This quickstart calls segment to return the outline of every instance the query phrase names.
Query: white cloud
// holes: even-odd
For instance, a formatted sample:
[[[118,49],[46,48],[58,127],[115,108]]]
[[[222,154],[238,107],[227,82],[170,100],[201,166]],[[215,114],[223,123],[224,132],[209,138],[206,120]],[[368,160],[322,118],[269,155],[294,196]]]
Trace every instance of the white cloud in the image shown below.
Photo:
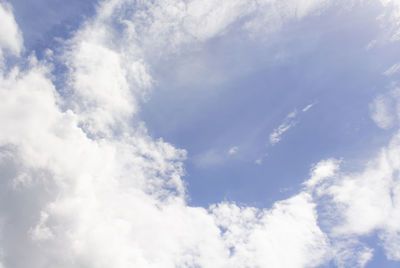
[[[369,248],[362,244],[358,241],[350,238],[351,239],[335,241],[334,244],[334,249],[333,253],[334,257],[334,262],[338,268],[353,267],[359,267],[361,268],[366,266],[368,262],[372,259],[373,255],[373,249]]]
[[[292,127],[296,124],[293,122],[289,122],[291,123],[285,123],[281,125],[272,132],[269,137],[269,140],[272,145],[274,145],[280,142],[282,137],[281,136]]]
[[[372,119],[373,119],[377,126],[383,129],[388,129],[392,127],[393,127],[395,120],[395,115],[393,112],[393,104],[390,99],[384,96],[379,96],[374,99],[374,100],[370,105],[371,115]]]
[[[312,103],[306,106],[302,109],[302,112],[306,112],[310,109],[316,104],[314,103]]]
[[[368,51],[372,49],[376,46],[377,42],[377,40],[375,39],[373,40],[372,40],[366,45],[365,50]]]
[[[329,243],[327,238],[317,225],[317,216],[315,208],[311,198],[308,194],[302,193],[287,200],[275,203],[274,207],[270,210],[260,210],[249,207],[239,207],[234,204],[222,203],[211,208],[214,216],[218,225],[222,227],[224,231],[222,238],[229,247],[233,253],[229,267],[315,267],[326,261],[329,247]],[[288,254],[290,254],[291,258],[287,258]]]
[[[221,164],[224,163],[226,157],[223,152],[218,151],[215,149],[210,149],[193,157],[193,160],[196,165],[201,168],[206,168],[216,166]]]
[[[360,255],[358,259],[358,263],[357,263],[359,267],[365,267],[368,262],[372,259],[373,255],[373,249],[369,248],[367,248],[362,251],[359,252],[359,256]]]
[[[297,115],[297,111],[296,110],[288,114],[283,123],[273,130],[269,137],[269,141],[271,145],[274,145],[280,142],[282,138],[282,135],[294,126],[296,125],[296,121],[293,119],[295,119]]]
[[[239,149],[237,146],[235,146],[231,147],[228,151],[228,154],[231,155],[233,155],[237,153]]]
[[[86,124],[85,129],[92,133],[103,132],[107,132],[118,123],[122,122],[128,118],[135,112],[136,108],[135,98],[130,91],[127,79],[125,74],[126,70],[122,67],[121,56],[116,52],[108,48],[102,44],[103,39],[97,40],[79,40],[78,38],[76,45],[70,53],[69,60],[69,65],[71,69],[71,83],[74,94],[73,99],[75,106],[74,110],[79,114],[82,123]]]
[[[278,30],[287,22],[293,19],[301,19],[307,15],[316,14],[328,7],[331,1],[327,0],[298,1],[288,0],[282,1],[268,0],[256,1],[236,0],[224,2],[213,0],[202,1],[198,0],[185,1],[179,0],[167,1],[163,0],[157,1],[115,0],[103,2],[98,11],[98,23],[115,23],[124,31],[113,37],[122,39],[121,45],[130,47],[125,51],[137,55],[144,51],[151,52],[156,55],[174,53],[182,49],[183,45],[192,44],[196,48],[200,43],[225,34],[231,30],[243,28],[253,34],[262,32],[263,38],[265,32]]]
[[[379,154],[374,158],[366,163],[365,168],[358,172],[349,173],[341,172],[333,176],[338,167],[333,163],[329,164],[325,161],[317,165],[316,171],[320,165],[323,167],[332,166],[329,168],[323,169],[329,172],[322,172],[324,179],[315,190],[319,197],[324,196],[328,198],[322,199],[319,205],[329,212],[327,215],[330,227],[331,239],[361,236],[377,232],[380,236],[388,258],[395,260],[399,260],[400,241],[398,235],[400,231],[400,194],[399,179],[398,175],[400,170],[400,134],[398,133],[393,138],[389,145],[381,150]],[[313,179],[314,173],[308,184],[312,184],[320,180]],[[367,258],[368,254],[362,258]]]
[[[396,41],[400,40],[400,29],[399,25],[400,17],[400,3],[396,0],[380,0],[380,1],[384,8],[383,14],[377,18],[381,20],[383,31],[387,31],[390,37],[390,41]]]
[[[383,232],[380,237],[384,242],[383,246],[385,250],[387,258],[390,260],[399,261],[400,259],[400,233],[399,231],[395,232],[389,232]]]
[[[281,28],[287,21],[292,20],[301,19],[307,16],[318,14],[330,5],[331,1],[327,0],[316,0],[306,1],[307,0],[298,1],[289,0],[281,1],[267,0],[257,1],[256,11],[253,18],[246,22],[244,28],[253,33],[262,33],[275,31]]]
[[[371,117],[378,126],[383,129],[388,129],[392,128],[397,125],[400,118],[400,88],[395,88],[384,94],[379,95],[374,99],[370,105]]]
[[[274,145],[280,142],[282,138],[283,134],[289,130],[297,124],[296,119],[297,115],[298,117],[298,112],[296,108],[295,110],[288,114],[282,123],[276,128],[273,131],[269,136],[269,141],[271,145]],[[314,103],[313,103],[306,106],[300,111],[305,112],[306,112],[310,109],[316,104]]]
[[[14,55],[19,55],[23,47],[23,42],[22,35],[20,31],[12,13],[12,9],[11,5],[5,2],[0,2],[0,63],[2,62],[2,58],[4,53],[4,51],[9,52]]]
[[[69,68],[68,89],[72,94],[59,95],[50,79],[51,68],[31,57],[29,69],[22,71],[16,67],[10,72],[0,74],[0,97],[4,100],[0,108],[0,121],[3,127],[0,136],[2,159],[1,218],[7,223],[2,226],[4,261],[6,266],[35,268],[48,266],[122,267],[134,266],[143,267],[244,267],[248,260],[257,265],[266,265],[270,262],[281,267],[308,266],[320,263],[325,259],[326,238],[317,225],[315,208],[309,196],[303,194],[278,204],[271,210],[244,208],[240,214],[248,221],[233,228],[224,225],[239,208],[232,204],[222,204],[209,210],[186,205],[182,165],[185,153],[160,140],[156,141],[149,137],[142,123],[132,130],[127,123],[137,110],[137,99],[149,86],[151,80],[140,52],[131,53],[109,42],[114,33],[106,27],[109,14],[101,8],[98,17],[86,24],[68,44],[65,60]],[[242,239],[236,243],[234,252],[230,252],[232,239],[247,231],[250,236],[250,240]],[[289,244],[295,258],[280,258],[288,253],[286,247],[273,248],[276,243]],[[211,29],[199,33],[199,38],[206,38],[223,28]],[[221,229],[229,227],[229,234],[221,235]],[[227,206],[227,215],[220,214],[222,206]],[[275,254],[265,255],[267,249],[273,249]],[[104,2],[105,7],[113,2]]]
[[[335,159],[329,159],[318,162],[312,169],[311,172],[311,178],[304,182],[306,186],[311,188],[314,187],[324,181],[325,179],[333,177],[338,169],[339,169],[340,161]]]
[[[194,156],[193,156],[192,160],[197,167],[202,168],[208,168],[213,167],[224,164],[225,163],[232,157],[237,154],[239,150],[239,146],[233,146],[227,150],[213,149],[209,149]]]
[[[390,67],[385,71],[384,72],[383,74],[387,76],[390,76],[396,73],[400,70],[400,64],[398,63],[396,64],[395,64]]]
[[[360,173],[334,175],[338,168],[338,162],[332,159],[316,164],[307,183],[309,187],[291,198],[275,203],[271,209],[257,209],[224,202],[207,209],[187,205],[184,183],[181,178],[186,153],[161,140],[154,140],[147,133],[143,123],[134,120],[140,98],[147,92],[152,82],[144,51],[167,45],[164,49],[176,52],[179,45],[197,40],[203,41],[222,34],[237,20],[256,11],[257,16],[246,23],[246,27],[255,27],[261,22],[272,27],[294,17],[298,19],[322,9],[328,1],[265,1],[257,2],[235,1],[221,4],[217,1],[198,2],[168,1],[145,2],[146,8],[136,9],[133,1],[103,1],[96,17],[85,24],[68,44],[63,58],[70,69],[68,73],[68,94],[59,95],[50,78],[53,70],[44,62],[39,62],[33,57],[25,62],[30,64],[24,71],[15,66],[10,72],[0,71],[0,123],[2,127],[0,134],[0,212],[1,233],[0,267],[116,267],[314,267],[325,263],[333,258],[337,261],[352,259],[362,266],[372,257],[372,250],[347,243],[338,245],[337,239],[366,234],[378,229],[388,258],[399,260],[400,187],[398,182],[400,137],[396,136],[388,147]],[[317,207],[325,204],[317,198],[324,195],[331,197],[331,202],[340,208],[328,216],[339,216],[345,220],[325,233],[320,228]],[[18,56],[22,48],[17,28],[9,10],[3,3],[0,10],[9,26],[10,33],[1,46]],[[292,112],[274,134],[272,140],[279,142],[282,135],[295,124],[296,112]],[[122,34],[112,27],[116,24],[124,26]],[[212,151],[203,161],[212,161]],[[320,196],[312,196],[312,189],[316,190]]]

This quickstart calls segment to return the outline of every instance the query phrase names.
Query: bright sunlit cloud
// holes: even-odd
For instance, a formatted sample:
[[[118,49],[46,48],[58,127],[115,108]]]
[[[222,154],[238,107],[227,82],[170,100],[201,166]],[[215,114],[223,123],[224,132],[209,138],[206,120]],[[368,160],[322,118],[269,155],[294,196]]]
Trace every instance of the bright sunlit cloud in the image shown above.
[[[312,65],[312,84],[286,84],[289,76],[295,80],[302,66],[292,59],[306,58],[301,53],[319,42],[311,34],[307,45],[285,43],[287,60],[278,63],[267,58],[262,61],[245,46],[251,44],[264,54],[272,53],[286,39],[276,33],[298,38],[314,19],[324,24],[325,14],[335,17],[327,25],[335,24],[341,14],[368,4],[324,0],[302,1],[216,1],[212,0],[168,1],[107,0],[96,3],[96,12],[73,30],[67,33],[49,48],[25,43],[12,3],[0,2],[0,169],[0,268],[89,267],[172,267],[328,267],[378,267],[376,252],[383,252],[383,261],[400,262],[400,132],[397,128],[399,119],[398,64],[384,62],[368,67],[381,77],[382,91],[372,98],[359,100],[350,94],[344,95],[320,87],[331,83],[327,70],[335,70],[344,81],[361,79],[357,69],[349,76],[339,68]],[[329,106],[329,100],[336,104],[347,101],[364,104],[365,114],[355,122],[371,122],[369,132],[385,132],[381,143],[353,162],[336,156],[351,142],[324,147],[337,132],[334,126],[325,133],[317,127],[338,116],[346,123],[354,114],[347,110],[339,115],[341,105]],[[224,55],[224,59],[233,58],[241,63],[235,74],[241,74],[240,87],[225,82],[235,78],[226,72],[220,83],[205,83],[191,70],[184,70],[201,93],[178,87],[172,92],[167,70],[177,68],[168,64],[180,57],[188,57],[200,51]],[[230,185],[238,184],[234,177],[245,177],[237,187],[241,189],[259,183],[258,190],[275,187],[286,171],[297,167],[289,162],[292,158],[300,160],[309,156],[314,161],[305,169],[310,169],[308,177],[293,178],[290,182],[292,188],[269,206],[257,201],[249,205],[230,198]],[[379,46],[399,41],[400,5],[395,1],[373,1],[383,12],[375,22],[380,40],[360,45],[360,51],[368,53]],[[167,96],[150,108],[169,107],[178,99],[175,118],[159,113],[162,124],[173,128],[180,118],[188,118],[189,134],[164,137],[149,127],[141,112],[158,90]],[[206,206],[192,205],[187,179],[197,170],[204,180],[213,169],[221,175],[210,185],[199,184],[211,195],[219,183],[228,190],[215,202],[204,195]],[[302,90],[313,88],[304,99],[293,105],[287,101],[288,97],[273,88],[279,85],[290,86],[295,100],[300,99]],[[253,99],[247,104],[247,91],[257,86],[276,93],[267,98],[254,91],[261,105]],[[251,175],[261,168],[278,170],[276,177],[254,180]],[[241,58],[247,55],[260,68],[257,74],[267,79],[258,81]],[[302,144],[284,147],[288,131],[294,136],[303,135]],[[348,123],[340,138],[344,140],[360,125]],[[331,151],[332,156],[320,158],[318,145]],[[206,68],[223,68],[231,62],[227,60],[220,65],[216,60]],[[229,51],[218,45],[221,40],[234,44]],[[178,148],[181,140],[190,140],[191,148]],[[199,102],[190,102],[189,94],[198,94]],[[238,122],[227,127],[223,121],[231,118]],[[212,107],[218,107],[215,117],[208,116]],[[330,55],[315,53],[326,62]],[[265,147],[266,131],[270,131],[269,144]],[[196,135],[203,137],[196,144],[191,139]],[[215,91],[206,86],[227,87]],[[279,70],[281,76],[275,76],[272,70]],[[373,237],[372,242],[366,242],[364,237]],[[231,114],[232,107],[241,113]],[[194,166],[189,173],[188,162]],[[381,66],[391,66],[382,72]],[[265,85],[268,79],[276,82]],[[271,161],[275,156],[279,164]]]

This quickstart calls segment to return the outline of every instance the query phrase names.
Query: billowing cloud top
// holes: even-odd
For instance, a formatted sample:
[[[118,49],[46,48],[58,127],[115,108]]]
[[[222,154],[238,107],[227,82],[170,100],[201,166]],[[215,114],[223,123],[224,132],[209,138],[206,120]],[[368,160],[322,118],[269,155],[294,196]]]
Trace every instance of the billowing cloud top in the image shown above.
[[[149,136],[145,125],[137,115],[141,105],[155,82],[151,74],[151,64],[161,57],[172,56],[191,49],[214,37],[221,37],[232,29],[240,28],[254,38],[264,38],[269,32],[279,30],[285,23],[321,13],[332,4],[329,0],[279,1],[221,1],[155,1],[107,0],[100,3],[94,17],[88,20],[64,43],[55,56],[39,60],[29,51],[23,54],[23,40],[8,3],[0,2],[0,55],[3,66],[0,72],[0,208],[0,268],[83,267],[281,267],[318,267],[332,263],[339,267],[364,267],[373,256],[373,249],[361,241],[361,236],[376,233],[388,259],[400,262],[400,133],[395,134],[390,142],[365,164],[362,170],[355,172],[340,172],[341,160],[329,159],[317,163],[300,191],[286,200],[278,201],[270,208],[261,209],[229,202],[214,204],[207,208],[189,206],[183,178],[186,152],[160,139],[156,140]],[[371,103],[372,117],[381,128],[391,128],[397,118],[388,107],[383,95]],[[390,26],[390,40],[398,40],[398,14],[399,4],[395,1],[381,1],[387,19],[382,22]],[[294,125],[295,115],[289,115],[286,122],[275,130],[270,143],[278,143],[281,135]],[[6,67],[5,59],[18,56],[19,62]],[[55,60],[67,67],[64,73],[53,67]],[[239,154],[238,146],[229,150],[230,155]],[[55,84],[55,76],[63,77],[63,83]],[[392,98],[394,106],[398,101]]]

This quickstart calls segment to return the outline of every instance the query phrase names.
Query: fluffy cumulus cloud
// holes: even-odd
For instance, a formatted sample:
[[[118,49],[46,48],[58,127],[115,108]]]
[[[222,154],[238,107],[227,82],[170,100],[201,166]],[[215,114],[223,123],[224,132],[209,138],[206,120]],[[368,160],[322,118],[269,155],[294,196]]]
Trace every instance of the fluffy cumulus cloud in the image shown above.
[[[229,247],[231,254],[231,262],[230,267],[314,267],[319,265],[328,259],[328,254],[329,244],[327,236],[321,231],[317,224],[317,215],[314,204],[310,195],[306,193],[302,193],[287,200],[275,203],[274,207],[269,210],[259,210],[249,207],[239,207],[234,204],[221,203],[210,208],[216,219],[217,224],[221,227],[223,231],[221,236],[225,244]],[[285,258],[289,254],[291,258]]]
[[[389,145],[381,150],[377,156],[369,161],[361,171],[348,173],[339,171],[339,161],[332,159],[321,162],[313,170],[311,178],[305,183],[315,195],[317,199],[321,198],[319,205],[327,211],[327,218],[331,217],[329,224],[329,233],[332,240],[345,237],[354,239],[354,237],[366,235],[377,232],[385,249],[388,258],[394,260],[399,260],[400,246],[399,234],[400,228],[399,178],[400,160],[399,156],[400,144],[400,134],[398,133],[392,139]]]
[[[14,268],[23,267],[234,267],[315,267],[333,260],[339,266],[363,267],[373,255],[372,251],[357,240],[357,236],[377,232],[389,259],[400,260],[400,188],[399,184],[400,152],[400,134],[396,135],[390,144],[368,163],[364,171],[349,174],[339,172],[340,161],[330,159],[316,165],[303,190],[291,198],[275,203],[271,209],[261,209],[229,203],[214,204],[209,209],[188,206],[184,183],[182,179],[185,153],[160,139],[156,141],[148,135],[144,124],[137,115],[140,104],[148,93],[153,81],[147,61],[149,57],[161,56],[160,47],[165,48],[162,53],[176,53],[188,44],[200,42],[225,33],[235,23],[241,20],[244,29],[252,31],[277,27],[289,19],[299,19],[324,9],[329,1],[225,1],[148,1],[111,0],[100,2],[96,16],[85,23],[66,44],[58,58],[68,69],[62,89],[53,84],[54,71],[51,62],[37,60],[34,56],[20,57],[23,66],[10,66],[0,72],[0,185],[0,267]],[[2,55],[18,56],[23,48],[21,35],[8,4],[1,2],[0,7],[0,47]],[[343,218],[340,224],[320,224],[323,219]],[[318,207],[327,211],[323,216],[318,215]]]

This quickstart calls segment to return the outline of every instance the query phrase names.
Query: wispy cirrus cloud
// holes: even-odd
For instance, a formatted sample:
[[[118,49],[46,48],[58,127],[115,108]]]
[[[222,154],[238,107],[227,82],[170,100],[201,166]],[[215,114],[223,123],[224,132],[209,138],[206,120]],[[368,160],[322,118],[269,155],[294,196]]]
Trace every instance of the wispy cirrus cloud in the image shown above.
[[[297,115],[297,110],[294,111],[287,115],[283,123],[273,130],[273,131],[269,136],[269,141],[271,145],[274,145],[280,142],[282,138],[282,135],[294,126],[296,125],[296,123],[295,119]]]
[[[385,71],[384,72],[383,74],[387,76],[390,76],[396,73],[400,70],[400,64],[398,63],[396,64],[395,64],[390,67]]]
[[[298,112],[296,108],[295,110],[288,114],[282,123],[276,128],[273,131],[269,136],[269,141],[271,145],[274,145],[280,142],[284,133],[285,133],[292,128],[297,124],[297,120],[296,119],[299,113]],[[301,108],[301,112],[306,112],[312,108],[315,104],[316,103],[313,103],[306,106],[302,109]]]
[[[316,103],[312,103],[306,106],[302,109],[302,112],[306,112],[312,108]]]

